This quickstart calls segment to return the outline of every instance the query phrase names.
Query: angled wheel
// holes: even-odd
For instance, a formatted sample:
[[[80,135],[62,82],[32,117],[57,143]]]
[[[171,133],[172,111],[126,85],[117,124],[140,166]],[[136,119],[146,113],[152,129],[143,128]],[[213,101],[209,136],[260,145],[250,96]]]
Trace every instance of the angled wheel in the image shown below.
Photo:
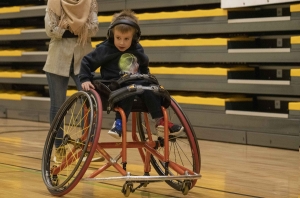
[[[71,96],[62,106],[54,119],[45,142],[42,160],[42,175],[44,183],[51,194],[57,196],[61,196],[69,192],[74,188],[84,175],[90,163],[96,148],[100,134],[102,119],[102,104],[99,96],[93,89],[89,92],[79,91]],[[60,152],[57,152],[54,143],[57,137],[56,135],[60,130],[63,131],[62,145],[58,148]],[[54,157],[56,157],[56,162],[54,161]]]
[[[169,160],[174,162],[177,164],[187,168],[195,173],[200,173],[201,164],[200,153],[199,145],[192,126],[187,117],[182,110],[176,101],[171,97],[171,104],[167,111],[169,120],[173,123],[180,124],[184,127],[184,132],[178,136],[169,135],[169,153]],[[148,141],[147,129],[144,123],[145,119],[142,112],[137,117],[137,125],[141,141]],[[160,143],[157,151],[162,155],[164,155],[164,150],[165,148],[163,144],[164,140],[162,137],[158,137],[155,128],[155,123],[152,121],[148,121],[153,123],[150,124],[150,129],[152,134],[152,138]],[[154,168],[159,175],[165,175],[165,163],[159,160],[151,154],[151,163]],[[166,183],[178,191],[182,191],[183,182],[179,180],[166,180]],[[176,172],[170,168],[169,169],[168,175],[178,176]],[[197,180],[193,180],[190,187],[192,188],[196,183]]]

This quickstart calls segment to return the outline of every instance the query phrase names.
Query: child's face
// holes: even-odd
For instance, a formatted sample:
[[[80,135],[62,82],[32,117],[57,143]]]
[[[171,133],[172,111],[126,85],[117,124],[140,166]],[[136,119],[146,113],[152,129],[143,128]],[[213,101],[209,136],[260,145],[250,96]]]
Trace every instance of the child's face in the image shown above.
[[[122,52],[127,50],[131,45],[133,37],[134,31],[130,31],[123,33],[116,29],[114,31],[114,44],[117,48],[118,50],[122,51]]]

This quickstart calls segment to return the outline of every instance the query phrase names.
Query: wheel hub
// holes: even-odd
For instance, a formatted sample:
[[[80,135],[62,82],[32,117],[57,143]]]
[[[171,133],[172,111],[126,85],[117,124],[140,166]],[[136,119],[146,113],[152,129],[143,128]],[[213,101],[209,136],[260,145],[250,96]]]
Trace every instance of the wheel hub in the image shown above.
[[[62,143],[63,145],[67,145],[69,141],[71,138],[69,134],[66,134],[63,138]]]

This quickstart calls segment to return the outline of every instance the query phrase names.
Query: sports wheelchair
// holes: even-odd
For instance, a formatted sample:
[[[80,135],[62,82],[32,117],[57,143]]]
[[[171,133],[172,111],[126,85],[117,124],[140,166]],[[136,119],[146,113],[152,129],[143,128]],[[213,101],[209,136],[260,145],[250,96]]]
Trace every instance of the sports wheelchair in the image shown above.
[[[72,190],[80,181],[92,181],[101,182],[113,180],[121,181],[125,181],[122,188],[121,192],[127,197],[138,188],[145,187],[150,183],[163,181],[176,190],[181,192],[185,195],[195,186],[197,179],[201,178],[200,172],[201,164],[199,145],[191,124],[186,116],[178,104],[163,87],[159,85],[155,77],[151,75],[132,74],[134,75],[125,75],[118,81],[109,82],[97,79],[92,80],[96,90],[84,91],[79,91],[68,98],[60,109],[51,125],[44,147],[41,166],[43,180],[49,192],[55,196],[61,196],[66,194]],[[183,133],[178,136],[174,136],[169,132],[166,121],[164,135],[160,136],[156,133],[155,124],[152,120],[148,118],[148,110],[139,97],[144,90],[151,90],[163,98],[163,103],[162,108],[164,119],[181,124],[184,128]],[[103,114],[106,110],[107,114],[111,111],[119,111],[122,117],[122,136],[121,141],[112,141],[108,138],[100,138],[100,135],[104,136],[102,126]],[[123,110],[117,106],[117,102],[124,98],[136,94],[131,113],[131,133],[127,131],[127,124],[126,117]],[[128,172],[130,165],[128,149],[137,149],[137,152],[140,156],[142,163],[140,172],[144,172],[141,176]],[[56,163],[52,160],[55,154],[55,148],[54,144],[58,130],[63,130],[62,146],[65,150],[61,163]],[[91,163],[93,156],[95,152],[99,152],[105,159],[103,162]],[[149,82],[148,86],[133,84],[130,83],[138,81]],[[113,172],[119,176],[107,176]],[[134,187],[133,183],[138,183],[138,187]],[[156,171],[151,173],[151,167]],[[130,85],[124,86],[125,82]]]

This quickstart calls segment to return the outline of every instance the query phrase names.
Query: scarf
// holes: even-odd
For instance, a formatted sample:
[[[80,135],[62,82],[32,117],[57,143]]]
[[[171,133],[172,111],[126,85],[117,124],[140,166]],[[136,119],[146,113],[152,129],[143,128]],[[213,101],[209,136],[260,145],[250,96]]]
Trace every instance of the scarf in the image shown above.
[[[98,12],[98,6],[96,0],[48,0],[47,6],[49,11],[50,21],[56,15],[60,20],[58,26],[64,29],[66,29],[73,33],[73,34],[78,35],[78,44],[86,44],[88,36],[88,31],[89,27],[92,22],[92,12]],[[98,30],[93,30],[96,31]]]

